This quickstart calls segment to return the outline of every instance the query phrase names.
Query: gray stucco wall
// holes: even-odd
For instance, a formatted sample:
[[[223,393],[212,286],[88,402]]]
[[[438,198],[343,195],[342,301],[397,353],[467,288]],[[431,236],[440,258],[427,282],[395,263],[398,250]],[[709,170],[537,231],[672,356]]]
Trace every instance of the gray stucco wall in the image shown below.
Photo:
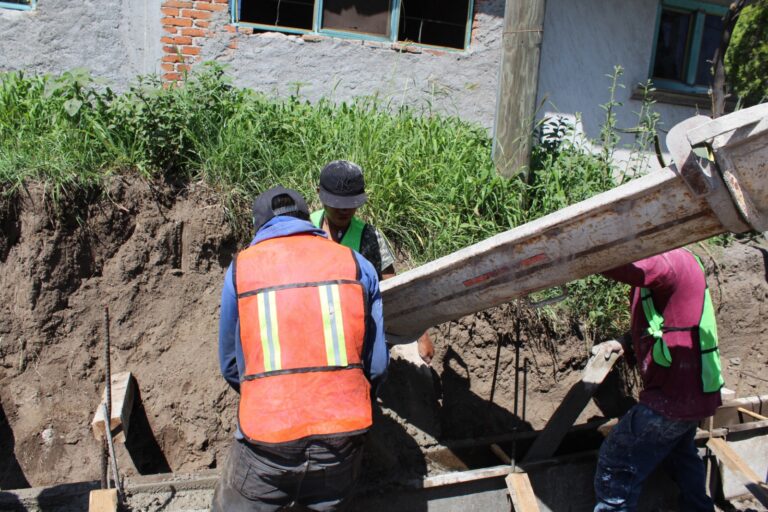
[[[424,49],[418,54],[397,51],[386,45],[334,38],[322,38],[316,42],[308,42],[297,36],[272,33],[239,37],[237,50],[233,52],[219,51],[224,46],[214,40],[210,44],[216,47],[214,53],[204,48],[205,56],[229,63],[237,84],[280,96],[286,96],[296,92],[298,84],[301,96],[313,101],[326,96],[342,102],[356,96],[378,95],[382,100],[396,106],[403,104],[432,109],[443,114],[456,115],[490,128],[493,124],[496,96],[496,85],[504,6],[503,0],[482,0],[475,3],[476,29],[473,33],[470,49],[466,51],[439,51],[434,54]]]
[[[58,73],[79,67],[89,68],[95,76],[106,78],[110,85],[120,89],[138,75],[159,71],[161,52],[160,0],[38,0],[36,8],[30,11],[18,11],[0,8],[0,71],[19,70],[41,73]]]

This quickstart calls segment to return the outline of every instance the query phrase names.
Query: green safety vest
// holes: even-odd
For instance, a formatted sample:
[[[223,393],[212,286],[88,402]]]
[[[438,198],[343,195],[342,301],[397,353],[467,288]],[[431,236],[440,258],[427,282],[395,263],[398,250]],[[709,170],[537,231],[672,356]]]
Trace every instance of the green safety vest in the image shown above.
[[[652,350],[653,359],[656,364],[667,368],[671,366],[672,359],[670,351],[663,338],[663,332],[680,331],[692,331],[698,328],[701,357],[703,391],[707,393],[720,391],[724,383],[721,372],[716,321],[710,294],[707,286],[704,293],[704,303],[701,317],[697,326],[689,327],[665,327],[663,316],[656,309],[653,303],[651,292],[646,288],[641,288],[641,300],[645,317],[649,325],[648,332],[655,340]],[[691,253],[696,259],[703,273],[704,267],[699,257]]]
[[[356,217],[353,217],[349,226],[339,244],[359,252],[360,250],[362,235],[365,223]],[[322,224],[324,216],[324,210],[321,209],[312,213],[310,217],[312,223],[315,227],[322,228]]]

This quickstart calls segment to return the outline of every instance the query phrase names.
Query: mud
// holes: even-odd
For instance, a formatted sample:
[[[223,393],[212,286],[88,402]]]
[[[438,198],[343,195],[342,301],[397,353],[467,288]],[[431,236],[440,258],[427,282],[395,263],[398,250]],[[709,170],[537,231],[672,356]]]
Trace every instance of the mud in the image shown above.
[[[219,467],[232,437],[237,397],[219,376],[216,345],[220,291],[224,273],[239,243],[214,192],[199,182],[180,189],[132,178],[114,180],[105,196],[73,200],[64,213],[52,211],[40,186],[30,186],[2,209],[0,248],[0,489],[97,480],[100,474],[100,448],[89,427],[104,383],[105,308],[109,310],[112,372],[131,370],[139,387],[128,444],[118,446],[121,471],[128,476],[163,472],[190,473]],[[380,483],[413,480],[432,473],[455,469],[457,462],[439,462],[424,455],[433,447],[454,441],[541,428],[579,376],[592,341],[567,325],[556,325],[541,312],[516,302],[433,328],[437,351],[431,368],[420,362],[412,345],[394,349],[390,377],[377,405],[375,426],[369,435],[365,460],[367,478]],[[768,392],[765,370],[768,354],[766,311],[768,251],[759,245],[737,243],[725,249],[707,246],[700,250],[712,272],[710,284],[717,305],[727,386],[742,396]],[[633,372],[621,367],[625,393],[632,394]],[[578,422],[604,413],[591,403]],[[498,371],[494,372],[499,343]]]

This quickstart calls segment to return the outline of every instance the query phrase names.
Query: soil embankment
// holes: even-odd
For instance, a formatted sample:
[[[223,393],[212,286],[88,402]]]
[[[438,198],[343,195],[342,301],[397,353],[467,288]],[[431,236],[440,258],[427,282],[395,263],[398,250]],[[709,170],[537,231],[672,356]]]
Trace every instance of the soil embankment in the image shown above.
[[[213,191],[198,183],[179,190],[134,179],[115,179],[106,198],[71,205],[62,217],[51,214],[41,189],[31,186],[0,213],[0,311],[0,489],[99,479],[99,447],[89,428],[104,382],[104,314],[109,306],[113,372],[128,370],[137,378],[139,399],[132,421],[136,430],[121,457],[121,468],[127,475],[169,472],[191,473],[221,465],[232,435],[237,398],[219,375],[216,348],[219,296],[224,272],[239,244]],[[422,365],[408,346],[396,349],[389,381],[380,398],[376,424],[369,438],[365,465],[370,478],[382,480],[408,480],[453,467],[424,456],[437,443],[542,427],[584,367],[590,342],[571,330],[559,334],[532,311],[515,302],[431,329],[438,349],[431,368]],[[767,249],[738,243],[725,249],[708,246],[700,251],[712,271],[710,284],[718,312],[727,385],[741,396],[768,392],[764,368],[768,362]],[[516,321],[520,328],[519,367],[527,363],[528,373],[520,373],[515,397]],[[490,400],[498,339],[502,339],[493,404]],[[592,404],[579,421],[601,413]]]

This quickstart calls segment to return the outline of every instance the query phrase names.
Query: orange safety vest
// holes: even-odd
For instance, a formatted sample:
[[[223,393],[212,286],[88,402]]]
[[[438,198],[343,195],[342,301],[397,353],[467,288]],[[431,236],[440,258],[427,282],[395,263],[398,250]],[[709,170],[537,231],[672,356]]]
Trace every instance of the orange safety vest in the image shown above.
[[[352,251],[328,239],[312,235],[295,235],[262,241],[239,253],[233,266],[245,370],[242,378],[238,418],[240,430],[247,440],[258,443],[283,443],[308,437],[361,433],[372,425],[370,385],[363,372],[362,352],[365,333],[367,302],[365,292],[359,280],[359,269]]]

